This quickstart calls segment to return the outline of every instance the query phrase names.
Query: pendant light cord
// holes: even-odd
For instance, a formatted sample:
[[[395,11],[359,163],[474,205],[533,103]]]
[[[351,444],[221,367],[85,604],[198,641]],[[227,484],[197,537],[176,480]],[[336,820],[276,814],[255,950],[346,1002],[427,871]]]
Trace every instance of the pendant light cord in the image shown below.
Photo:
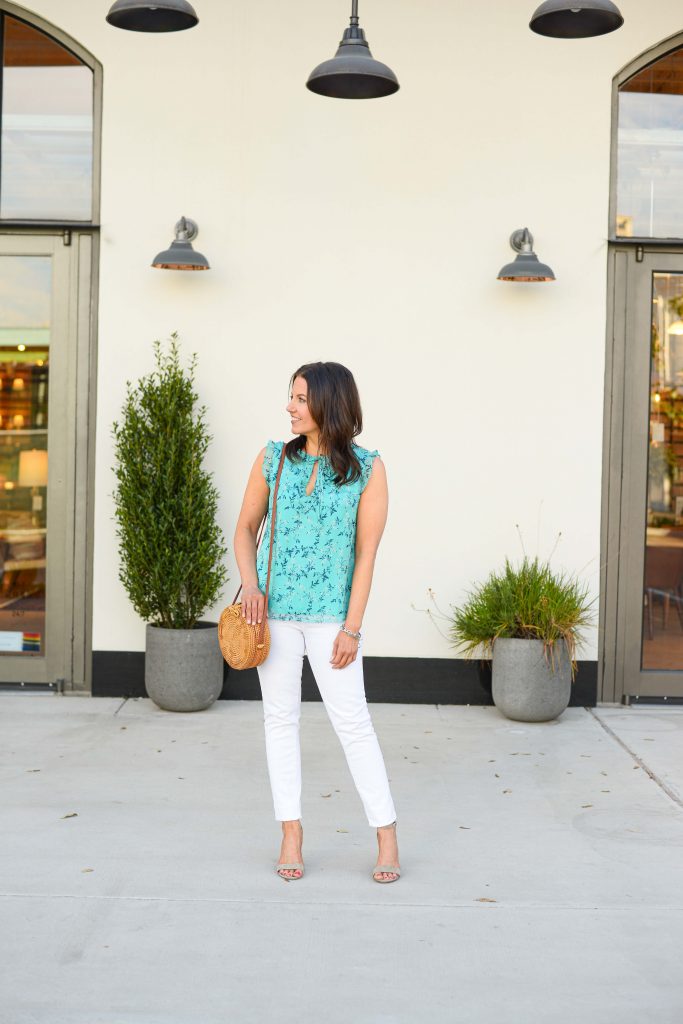
[[[357,27],[359,23],[358,8],[358,0],[352,0],[352,10],[350,22],[351,25]]]

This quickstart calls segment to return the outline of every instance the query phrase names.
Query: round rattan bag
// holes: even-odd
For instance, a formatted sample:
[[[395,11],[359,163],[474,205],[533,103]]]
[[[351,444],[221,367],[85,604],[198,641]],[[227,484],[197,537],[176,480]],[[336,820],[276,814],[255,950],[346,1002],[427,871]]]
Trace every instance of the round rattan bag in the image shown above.
[[[256,667],[264,661],[270,651],[270,632],[266,615],[261,623],[249,625],[242,615],[241,601],[226,607],[221,614],[218,626],[219,644],[225,661],[234,669],[244,669]]]
[[[242,585],[238,589],[232,604],[223,609],[218,622],[218,637],[220,649],[225,660],[231,668],[239,670],[253,668],[263,663],[270,650],[270,632],[267,618],[269,585],[275,527],[277,494],[285,456],[285,448],[283,444],[273,497],[268,567],[265,594],[265,612],[261,622],[249,624],[242,614],[242,603],[237,601]],[[267,511],[261,523],[261,528],[256,545],[257,549],[264,530],[267,517]]]

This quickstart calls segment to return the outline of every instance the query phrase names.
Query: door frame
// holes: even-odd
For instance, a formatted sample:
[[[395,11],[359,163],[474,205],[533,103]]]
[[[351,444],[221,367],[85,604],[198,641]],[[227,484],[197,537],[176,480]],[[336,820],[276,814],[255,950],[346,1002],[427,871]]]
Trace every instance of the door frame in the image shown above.
[[[57,255],[53,277],[53,306],[64,321],[55,327],[66,352],[61,375],[51,372],[48,399],[53,410],[53,388],[65,388],[64,401],[57,407],[62,421],[51,415],[48,422],[63,435],[63,449],[58,463],[51,461],[48,488],[48,512],[58,504],[64,511],[56,532],[54,516],[48,538],[46,589],[52,588],[47,597],[52,605],[63,601],[63,618],[60,625],[61,637],[50,636],[45,655],[3,655],[0,659],[0,689],[26,684],[44,686],[62,693],[87,693],[91,691],[92,664],[92,616],[95,446],[97,361],[97,304],[99,252],[99,231],[90,229],[11,228],[0,225],[0,244],[3,252],[16,251],[18,255]],[[63,548],[53,560],[51,573],[50,550],[60,543]],[[61,582],[54,572],[61,562],[65,570]],[[51,629],[48,615],[46,636]]]
[[[645,550],[646,492],[649,440],[650,348],[648,344],[647,373],[634,364],[633,355],[645,314],[634,316],[637,301],[651,288],[652,272],[683,273],[683,242],[619,242],[608,246],[608,303],[603,434],[603,474],[601,524],[600,615],[598,667],[601,703],[630,703],[632,697],[669,696],[673,702],[680,695],[665,692],[676,670],[641,670],[642,624],[642,590]]]

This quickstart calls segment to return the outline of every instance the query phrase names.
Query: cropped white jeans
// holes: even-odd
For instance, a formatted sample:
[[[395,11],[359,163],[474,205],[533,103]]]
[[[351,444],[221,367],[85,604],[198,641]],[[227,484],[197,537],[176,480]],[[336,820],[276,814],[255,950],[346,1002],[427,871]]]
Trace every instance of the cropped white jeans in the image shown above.
[[[342,745],[351,775],[363,805],[369,825],[375,827],[387,825],[397,819],[380,745],[371,720],[365,695],[361,648],[354,660],[343,668],[331,668],[333,644],[341,624],[269,619],[271,646],[267,658],[257,669],[262,693],[267,763],[276,821],[301,819],[301,761],[299,729],[303,659],[306,654],[331,723]]]

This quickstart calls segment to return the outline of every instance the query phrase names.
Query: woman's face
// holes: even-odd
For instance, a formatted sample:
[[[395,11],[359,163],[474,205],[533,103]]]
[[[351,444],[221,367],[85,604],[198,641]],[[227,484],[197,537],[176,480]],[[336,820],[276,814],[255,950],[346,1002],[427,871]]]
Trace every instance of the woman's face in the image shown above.
[[[310,414],[307,402],[307,381],[301,376],[295,378],[290,394],[290,399],[286,408],[291,418],[291,428],[294,433],[307,434],[319,428]]]

